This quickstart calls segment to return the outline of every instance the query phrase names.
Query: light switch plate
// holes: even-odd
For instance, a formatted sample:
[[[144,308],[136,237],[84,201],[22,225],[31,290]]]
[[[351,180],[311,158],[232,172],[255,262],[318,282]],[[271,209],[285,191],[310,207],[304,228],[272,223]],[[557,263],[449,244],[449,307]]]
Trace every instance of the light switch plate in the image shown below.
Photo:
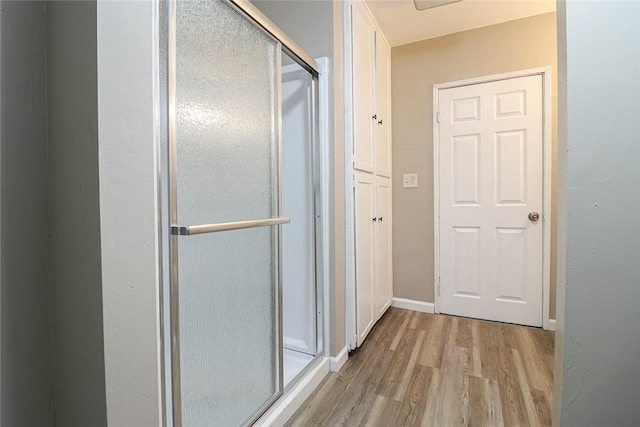
[[[411,174],[403,174],[403,188],[414,188],[418,187],[418,175],[417,173],[413,173]]]

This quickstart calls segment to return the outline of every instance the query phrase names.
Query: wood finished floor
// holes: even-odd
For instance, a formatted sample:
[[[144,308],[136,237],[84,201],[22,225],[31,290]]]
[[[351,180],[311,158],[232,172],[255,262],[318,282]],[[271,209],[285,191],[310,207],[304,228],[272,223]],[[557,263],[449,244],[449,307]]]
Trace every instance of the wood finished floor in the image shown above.
[[[554,337],[552,332],[534,328],[442,315],[436,315],[391,308],[378,323],[360,348],[352,353],[341,370],[330,375],[323,384],[304,404],[289,422],[289,426],[551,426]]]

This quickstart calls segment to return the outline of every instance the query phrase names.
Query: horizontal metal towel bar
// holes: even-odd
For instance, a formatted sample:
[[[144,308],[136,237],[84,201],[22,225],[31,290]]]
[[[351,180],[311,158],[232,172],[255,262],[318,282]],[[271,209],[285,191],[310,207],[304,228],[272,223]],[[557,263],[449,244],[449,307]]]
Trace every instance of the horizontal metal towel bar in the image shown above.
[[[290,223],[290,218],[286,217],[281,217],[279,218],[272,218],[257,220],[252,220],[233,222],[213,224],[187,226],[173,225],[171,227],[171,235],[193,235],[217,232],[251,228],[275,225]]]

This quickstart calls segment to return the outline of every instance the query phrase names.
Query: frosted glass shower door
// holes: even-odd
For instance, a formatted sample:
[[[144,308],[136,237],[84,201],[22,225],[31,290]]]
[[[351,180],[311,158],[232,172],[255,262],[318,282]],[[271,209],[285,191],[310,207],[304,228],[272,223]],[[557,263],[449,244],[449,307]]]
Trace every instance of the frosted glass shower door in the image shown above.
[[[280,225],[288,220],[279,217],[279,188],[278,142],[279,128],[278,71],[280,67],[280,44],[225,1],[184,1],[174,2],[175,33],[170,45],[169,63],[175,61],[175,69],[169,72],[170,163],[172,194],[172,273],[171,288],[173,347],[172,353],[174,425],[187,427],[244,425],[256,418],[282,391],[282,361],[279,286],[279,253]]]

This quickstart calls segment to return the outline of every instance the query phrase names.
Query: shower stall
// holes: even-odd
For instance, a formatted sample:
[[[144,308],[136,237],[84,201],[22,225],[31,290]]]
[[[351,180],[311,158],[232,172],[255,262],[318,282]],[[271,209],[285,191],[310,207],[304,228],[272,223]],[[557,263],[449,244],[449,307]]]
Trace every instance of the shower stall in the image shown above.
[[[160,50],[161,122],[165,123],[162,154],[163,232],[165,257],[163,294],[165,414],[167,424],[176,427],[251,425],[324,354],[323,259],[323,213],[320,173],[318,64],[249,4],[239,0],[175,0],[160,3]]]

